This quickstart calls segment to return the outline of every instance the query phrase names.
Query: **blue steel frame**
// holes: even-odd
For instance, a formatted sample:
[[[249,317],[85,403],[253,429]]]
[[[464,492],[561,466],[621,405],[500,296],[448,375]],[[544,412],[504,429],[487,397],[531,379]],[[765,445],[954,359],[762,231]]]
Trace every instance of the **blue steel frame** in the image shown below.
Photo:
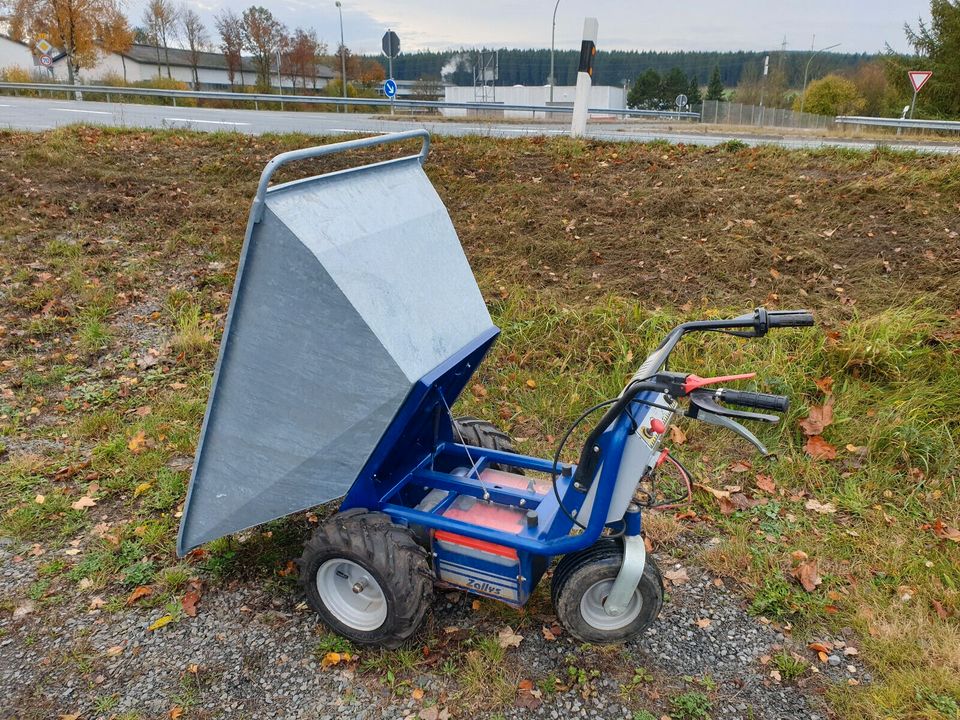
[[[544,474],[554,472],[553,461],[519,454],[471,447],[454,442],[447,413],[500,332],[496,327],[468,344],[416,384],[343,501],[341,511],[356,507],[382,511],[402,524],[445,531],[515,549],[520,553],[551,557],[582,550],[596,542],[603,532],[627,437],[633,428],[637,413],[624,412],[599,439],[602,460],[593,507],[585,530],[572,536],[573,521],[562,510],[553,491],[542,496],[530,491],[482,484],[477,477],[491,462]],[[441,514],[459,494],[481,498],[485,495],[494,502],[537,511],[537,524],[512,535],[447,517]],[[572,485],[576,465],[561,463],[557,468],[557,491],[567,512],[579,510],[588,494]],[[427,512],[414,507],[429,490],[436,488],[451,491],[443,501]],[[466,477],[436,468],[470,467],[470,472]]]

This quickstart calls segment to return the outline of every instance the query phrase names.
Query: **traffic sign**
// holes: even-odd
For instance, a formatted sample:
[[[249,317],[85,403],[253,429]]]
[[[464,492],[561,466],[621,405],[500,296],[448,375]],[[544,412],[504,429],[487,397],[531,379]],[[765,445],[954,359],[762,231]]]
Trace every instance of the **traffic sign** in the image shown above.
[[[39,57],[39,61],[41,65],[48,68],[53,65],[53,60],[48,54],[44,54]]]
[[[393,31],[388,29],[382,39],[382,50],[384,55],[388,58],[394,58],[398,56],[400,52],[400,40],[397,34]]]
[[[395,97],[397,93],[397,86],[396,82],[393,78],[389,78],[384,81],[383,86],[383,91],[386,96],[391,99]]]
[[[34,47],[41,55],[48,55],[49,51],[53,49],[53,46],[44,38],[40,38],[36,43]]]
[[[932,71],[908,71],[908,75],[915,92],[919,92],[919,91],[929,79],[933,75]]]
[[[675,101],[676,107],[681,109],[687,105],[688,99],[686,95],[681,93],[676,97]]]

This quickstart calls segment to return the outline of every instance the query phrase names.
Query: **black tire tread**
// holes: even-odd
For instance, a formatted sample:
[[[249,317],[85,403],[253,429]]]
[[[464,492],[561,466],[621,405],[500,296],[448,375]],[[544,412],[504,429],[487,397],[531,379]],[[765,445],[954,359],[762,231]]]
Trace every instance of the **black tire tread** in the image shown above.
[[[297,563],[301,569],[300,582],[307,594],[308,601],[327,623],[328,618],[311,596],[310,584],[314,582],[314,574],[307,572],[316,556],[333,556],[339,551],[347,551],[373,568],[381,575],[385,593],[393,597],[392,610],[386,622],[390,627],[383,627],[369,637],[355,635],[337,627],[332,628],[360,644],[374,644],[389,648],[397,647],[414,634],[420,625],[431,602],[433,587],[433,578],[427,553],[414,539],[409,530],[393,523],[386,514],[355,508],[333,516],[316,529],[305,545],[303,554]]]
[[[510,436],[490,422],[471,416],[461,416],[453,419],[453,430],[454,442],[461,442],[466,445],[504,452],[514,453],[515,449]],[[491,463],[490,468],[500,470],[508,469],[501,464]],[[509,468],[513,473],[524,474],[521,469]]]

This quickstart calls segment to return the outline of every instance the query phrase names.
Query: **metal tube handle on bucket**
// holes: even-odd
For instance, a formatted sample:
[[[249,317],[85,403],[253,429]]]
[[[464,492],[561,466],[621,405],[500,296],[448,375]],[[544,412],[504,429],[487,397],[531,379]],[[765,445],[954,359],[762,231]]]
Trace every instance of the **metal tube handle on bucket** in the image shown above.
[[[317,146],[281,153],[269,161],[261,174],[250,218],[250,228],[261,219],[269,183],[274,173],[281,167],[291,163],[346,151],[405,141],[418,138],[422,141],[421,149],[417,156],[422,165],[430,149],[430,135],[424,128],[406,131],[385,134],[325,145]]]

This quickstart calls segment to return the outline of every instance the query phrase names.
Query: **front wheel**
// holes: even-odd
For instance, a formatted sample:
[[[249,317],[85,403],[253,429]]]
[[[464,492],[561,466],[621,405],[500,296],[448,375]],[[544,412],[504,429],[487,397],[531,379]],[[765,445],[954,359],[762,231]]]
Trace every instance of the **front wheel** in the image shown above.
[[[425,551],[416,544],[409,530],[395,524],[385,514],[355,509],[335,515],[317,529],[306,545],[300,561],[300,579],[308,603],[332,630],[356,643],[394,648],[400,645],[417,630],[430,603],[432,592],[432,576]]]
[[[622,565],[623,553],[619,541],[604,539],[585,550],[565,556],[555,568],[552,585],[552,600],[559,620],[571,635],[584,642],[603,644],[621,643],[635,637],[652,624],[659,614],[663,601],[663,586],[660,572],[652,557],[648,556],[637,588],[623,613],[614,617],[606,613],[604,604]]]

